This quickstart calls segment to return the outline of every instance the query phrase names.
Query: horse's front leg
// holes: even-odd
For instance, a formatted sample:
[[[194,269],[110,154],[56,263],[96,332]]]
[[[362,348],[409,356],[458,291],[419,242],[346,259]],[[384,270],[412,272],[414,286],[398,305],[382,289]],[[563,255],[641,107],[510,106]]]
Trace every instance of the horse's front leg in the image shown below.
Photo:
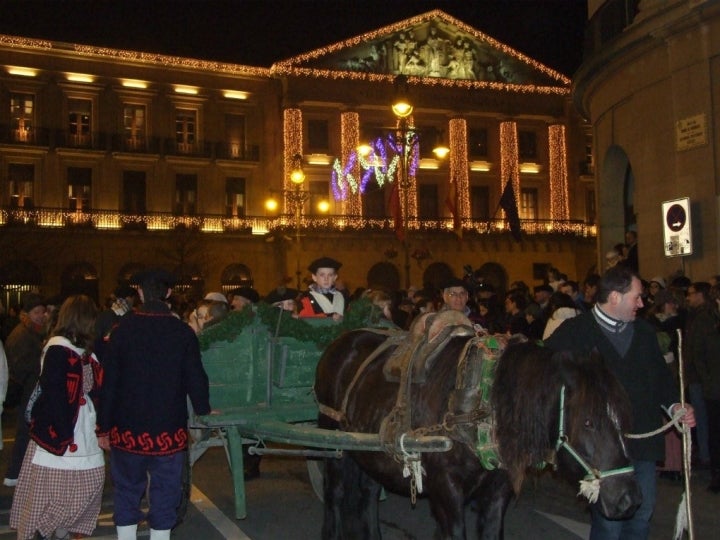
[[[462,475],[452,475],[448,470],[447,474],[440,469],[428,467],[427,492],[431,511],[437,525],[435,538],[439,540],[465,540],[466,536],[465,519],[465,496]]]
[[[513,491],[507,472],[502,470],[484,472],[484,476],[475,497],[478,512],[477,525],[477,532],[479,540],[502,540],[504,536],[504,518],[507,507],[513,496]]]

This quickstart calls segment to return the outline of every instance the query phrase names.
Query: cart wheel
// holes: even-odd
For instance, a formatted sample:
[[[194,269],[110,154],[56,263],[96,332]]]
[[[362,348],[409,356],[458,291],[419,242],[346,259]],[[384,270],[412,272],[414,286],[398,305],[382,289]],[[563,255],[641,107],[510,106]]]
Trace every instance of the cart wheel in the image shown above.
[[[325,465],[324,461],[321,459],[307,459],[307,468],[311,485],[318,499],[322,502],[324,502],[324,487]]]

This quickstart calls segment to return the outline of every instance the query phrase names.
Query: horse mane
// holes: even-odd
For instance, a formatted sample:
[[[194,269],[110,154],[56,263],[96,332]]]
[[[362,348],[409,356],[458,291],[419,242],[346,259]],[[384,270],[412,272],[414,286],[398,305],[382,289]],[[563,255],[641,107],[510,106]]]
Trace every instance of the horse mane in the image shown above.
[[[519,493],[528,468],[548,460],[554,450],[554,443],[558,435],[557,426],[559,394],[562,385],[566,385],[566,432],[570,436],[582,428],[586,418],[592,418],[596,425],[605,426],[611,421],[607,413],[609,403],[620,428],[624,431],[629,426],[630,412],[629,400],[622,387],[607,369],[598,354],[585,355],[563,352],[554,353],[551,349],[529,342],[509,346],[498,361],[491,397],[495,423],[495,436],[503,466],[508,472],[515,492]]]

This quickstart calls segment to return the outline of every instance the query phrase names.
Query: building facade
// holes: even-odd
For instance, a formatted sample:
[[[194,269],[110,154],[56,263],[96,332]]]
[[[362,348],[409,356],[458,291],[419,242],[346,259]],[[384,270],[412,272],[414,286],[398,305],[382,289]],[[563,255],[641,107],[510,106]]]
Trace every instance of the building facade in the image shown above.
[[[640,272],[645,278],[683,273],[695,280],[707,280],[720,269],[718,189],[720,144],[715,136],[720,127],[716,99],[720,86],[720,2],[713,0],[612,0],[589,2],[589,22],[584,62],[574,77],[574,99],[580,111],[591,122],[596,166],[600,252],[623,240],[625,230],[637,229]]]
[[[140,268],[159,265],[176,271],[181,286],[198,294],[252,283],[262,294],[283,283],[304,287],[309,261],[326,254],[345,262],[341,276],[350,288],[368,286],[368,275],[382,276],[386,287],[420,286],[445,272],[461,275],[468,265],[502,289],[513,280],[540,281],[548,264],[580,280],[596,263],[594,182],[588,125],[573,109],[568,78],[438,10],[263,68],[0,35],[0,280],[6,302],[29,288],[48,293],[84,290],[99,299]],[[509,183],[519,211],[522,238],[512,239],[502,204]],[[390,104],[403,93],[415,107],[405,119],[394,115]],[[442,159],[431,152],[441,142],[450,152]],[[299,167],[303,173],[296,184],[290,179]]]

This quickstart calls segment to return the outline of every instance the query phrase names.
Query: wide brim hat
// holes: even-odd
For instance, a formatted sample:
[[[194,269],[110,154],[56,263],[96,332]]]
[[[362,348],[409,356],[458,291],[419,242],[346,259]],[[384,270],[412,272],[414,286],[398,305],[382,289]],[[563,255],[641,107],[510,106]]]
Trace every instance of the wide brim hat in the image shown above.
[[[288,300],[292,300],[296,299],[299,295],[299,291],[297,289],[287,288],[277,288],[269,293],[264,299],[265,303],[272,304]]]
[[[315,260],[309,265],[308,269],[311,273],[315,274],[320,268],[330,268],[336,271],[341,268],[342,264],[338,261],[329,257],[322,257]]]

